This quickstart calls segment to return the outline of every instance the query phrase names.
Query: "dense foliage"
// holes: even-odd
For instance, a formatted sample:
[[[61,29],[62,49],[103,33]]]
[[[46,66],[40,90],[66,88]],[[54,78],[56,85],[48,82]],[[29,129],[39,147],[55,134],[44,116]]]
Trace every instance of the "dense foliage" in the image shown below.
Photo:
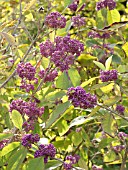
[[[59,170],[128,170],[128,91],[127,87],[128,81],[128,4],[126,0],[31,0],[0,0],[0,7],[1,12],[0,19],[0,99],[0,170],[50,170],[54,169]]]

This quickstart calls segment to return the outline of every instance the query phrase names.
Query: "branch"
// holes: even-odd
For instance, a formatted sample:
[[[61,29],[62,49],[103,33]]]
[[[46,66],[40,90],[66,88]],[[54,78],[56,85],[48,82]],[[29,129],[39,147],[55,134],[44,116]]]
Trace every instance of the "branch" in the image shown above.
[[[102,105],[98,104],[97,105],[111,112],[125,120],[128,121],[128,118],[126,118],[123,116],[119,114],[113,110],[110,109]]]
[[[127,158],[128,150],[128,142],[126,142],[126,150],[124,156],[122,160],[122,162],[120,170],[125,170],[125,166]]]

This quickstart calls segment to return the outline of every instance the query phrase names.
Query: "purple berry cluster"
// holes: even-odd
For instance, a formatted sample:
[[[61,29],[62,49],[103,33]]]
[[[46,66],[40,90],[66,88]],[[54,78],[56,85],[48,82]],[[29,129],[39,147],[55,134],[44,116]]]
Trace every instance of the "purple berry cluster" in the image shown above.
[[[76,11],[79,4],[79,0],[75,0],[72,2],[73,3],[68,6],[68,7],[71,11],[75,12]]]
[[[72,169],[72,165],[77,163],[79,161],[80,157],[79,155],[75,155],[71,156],[73,155],[68,155],[67,157],[66,155],[65,163],[64,161],[63,166],[65,170],[71,170]]]
[[[66,25],[66,18],[63,16],[58,12],[53,12],[51,13],[47,16],[46,17],[45,23],[48,27],[57,29],[58,28],[64,28]]]
[[[58,74],[57,70],[49,71],[51,72],[47,73],[48,70],[47,69],[45,70],[40,70],[39,75],[40,78],[45,80],[43,81],[46,82],[53,82],[56,77],[58,76]]]
[[[92,170],[102,170],[104,169],[95,165],[93,165],[92,168]]]
[[[76,56],[78,57],[84,50],[84,44],[79,41],[74,39],[70,39],[70,35],[63,37],[56,37],[54,43],[50,42],[49,40],[44,43],[40,44],[40,50],[42,55],[46,57],[50,56],[51,57],[51,61],[54,62],[55,66],[59,68],[62,71],[68,70],[73,63],[74,63],[75,57]]]
[[[85,18],[84,17],[80,17],[80,15],[76,15],[78,16],[74,16],[71,18],[72,24],[74,27],[80,27],[85,25]]]
[[[110,38],[110,34],[108,33],[107,32],[102,34],[103,35],[100,34],[95,31],[90,31],[89,33],[88,31],[88,36],[89,38],[93,38],[106,39]]]
[[[113,146],[112,149],[117,153],[119,153],[126,148],[125,147],[124,145],[116,145],[118,146]]]
[[[36,70],[35,67],[34,67],[29,63],[28,62],[26,63],[20,62],[22,63],[19,63],[16,70],[18,75],[19,75],[20,78],[22,78],[21,84],[20,88],[21,86],[21,88],[26,90],[26,92],[30,92],[30,90],[34,90],[34,85],[32,83],[33,81],[35,85],[36,84],[38,83],[38,79],[36,78],[35,77]]]
[[[12,110],[16,110],[20,112],[20,114],[24,115],[25,113],[30,119],[30,117],[32,118],[36,118],[41,116],[44,112],[44,107],[38,108],[40,107],[38,107],[36,102],[27,102],[20,99],[16,100],[13,100],[10,105],[10,112],[12,112]]]
[[[121,105],[117,105],[116,107],[116,111],[120,113],[121,114],[123,114],[125,110],[125,107]]]
[[[123,132],[119,132],[118,135],[119,139],[122,141],[124,141],[127,137],[128,139],[128,134],[127,134]]]
[[[86,91],[81,87],[79,86],[75,88],[73,87],[69,88],[67,94],[68,94],[68,98],[72,103],[75,107],[79,107],[85,109],[89,108],[93,108],[97,103],[97,99],[96,95],[91,95],[90,93],[86,93]]]
[[[97,11],[100,10],[104,8],[108,8],[109,10],[113,10],[116,6],[116,4],[115,0],[100,0],[100,1],[96,3],[96,9]]]
[[[42,143],[40,146],[39,144],[39,149],[35,152],[34,156],[35,158],[39,157],[44,156],[44,163],[47,163],[48,161],[48,157],[53,158],[54,158],[56,153],[56,149],[53,144],[43,145]]]
[[[22,144],[24,147],[31,148],[32,146],[32,144],[39,142],[40,138],[38,134],[27,134],[23,136],[22,139]]]
[[[111,70],[107,71],[100,71],[100,79],[103,81],[101,82],[105,82],[117,80],[118,76],[118,72],[115,70]]]
[[[25,115],[25,114],[29,117],[28,120],[23,123],[23,127],[26,132],[27,132],[34,129],[34,126],[36,122],[38,117],[42,116],[42,115],[44,112],[44,107],[38,108],[40,107],[38,107],[36,102],[27,102],[20,99],[16,100],[13,100],[10,105],[10,110],[8,111],[12,112],[14,110],[18,110],[16,111],[20,112],[21,115]]]
[[[25,132],[29,132],[31,129],[33,132],[36,121],[35,118],[30,117],[27,121],[24,122],[22,126]]]

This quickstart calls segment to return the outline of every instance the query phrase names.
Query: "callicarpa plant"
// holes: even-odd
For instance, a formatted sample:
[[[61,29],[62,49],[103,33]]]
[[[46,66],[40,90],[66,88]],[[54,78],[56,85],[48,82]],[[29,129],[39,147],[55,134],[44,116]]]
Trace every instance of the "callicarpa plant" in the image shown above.
[[[106,170],[128,170],[128,71],[128,4],[126,0],[95,0],[91,1],[87,0],[35,0],[25,1],[19,0],[7,1],[1,0],[0,31],[0,106],[0,169],[3,170]]]

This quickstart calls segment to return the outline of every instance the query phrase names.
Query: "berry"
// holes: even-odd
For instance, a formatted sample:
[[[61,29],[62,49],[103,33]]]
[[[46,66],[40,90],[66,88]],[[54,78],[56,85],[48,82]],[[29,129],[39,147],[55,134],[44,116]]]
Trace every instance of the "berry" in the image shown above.
[[[96,9],[97,11],[102,9],[103,8],[109,8],[107,9],[112,10],[116,7],[116,3],[115,0],[102,0],[96,3]]]
[[[116,70],[111,70],[107,71],[100,71],[100,79],[103,81],[101,82],[105,82],[117,80],[118,76],[118,74]]]
[[[32,146],[32,144],[39,142],[40,138],[38,134],[27,134],[23,136],[22,139],[22,145],[25,147],[31,148]]]
[[[83,25],[85,25],[85,21],[84,17],[80,17],[80,15],[76,15],[78,16],[73,16],[71,19],[71,20],[73,24],[71,24],[75,27],[85,26]]]
[[[42,115],[44,112],[44,107],[39,108],[38,106],[37,108],[37,103],[35,102],[26,102],[20,99],[18,100],[13,100],[10,105],[10,112],[12,112],[12,110],[16,110],[20,112],[20,114],[24,115],[25,113],[30,119],[30,117],[36,119],[41,116],[42,116]]]
[[[122,114],[124,113],[125,109],[125,107],[121,105],[117,105],[116,107],[116,111]]]
[[[81,87],[79,86],[75,88],[73,87],[69,88],[67,93],[69,101],[70,99],[72,103],[75,107],[79,107],[85,109],[89,108],[93,108],[96,104],[97,103],[97,99],[96,95],[91,95],[90,93],[86,93],[86,91]]]
[[[79,2],[79,0],[75,0],[72,2],[73,3],[68,6],[68,7],[70,10],[75,12],[77,9]]]
[[[42,80],[44,78],[44,82],[53,82],[56,77],[58,76],[58,72],[56,70],[50,71],[52,72],[47,73],[47,69],[45,70],[41,70],[40,69],[39,76]],[[45,76],[45,78],[43,77]]]
[[[35,68],[36,67],[34,67],[29,63],[24,63],[22,62],[18,64],[17,70],[16,70],[20,78],[21,76],[22,79],[25,78],[31,81],[32,80],[34,80],[36,71]]]
[[[56,153],[56,150],[53,144],[43,145],[42,143],[40,146],[39,144],[39,149],[35,152],[34,156],[35,158],[39,157],[44,156],[44,163],[47,163],[48,159],[48,157],[54,158]]]
[[[66,18],[63,16],[58,12],[53,12],[49,14],[46,18],[45,23],[48,27],[57,29],[58,28],[64,28],[66,25]]]

